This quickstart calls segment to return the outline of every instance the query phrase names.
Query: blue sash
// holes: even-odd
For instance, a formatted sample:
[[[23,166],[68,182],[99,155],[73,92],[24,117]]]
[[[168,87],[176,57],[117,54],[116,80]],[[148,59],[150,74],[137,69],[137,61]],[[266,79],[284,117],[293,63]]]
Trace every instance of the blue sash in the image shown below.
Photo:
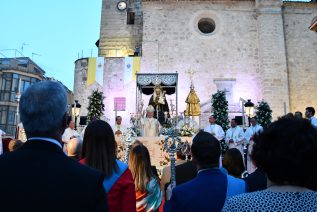
[[[111,177],[107,178],[106,177],[103,182],[103,186],[105,189],[107,194],[109,192],[112,187],[115,183],[128,168],[128,166],[124,163],[118,160],[116,160],[117,164],[119,168],[118,172],[116,172],[114,171]]]
[[[227,195],[226,197],[227,199],[235,195],[241,194],[246,192],[246,185],[244,181],[240,179],[238,179],[229,175],[227,175]]]

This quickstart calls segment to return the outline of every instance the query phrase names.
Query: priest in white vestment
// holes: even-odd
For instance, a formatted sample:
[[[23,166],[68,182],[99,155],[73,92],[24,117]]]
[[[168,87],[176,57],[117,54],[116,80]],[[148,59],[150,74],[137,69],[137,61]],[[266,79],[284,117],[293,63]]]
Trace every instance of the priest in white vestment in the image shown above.
[[[236,120],[232,118],[231,123],[231,128],[229,128],[226,132],[225,142],[228,144],[229,148],[229,149],[233,148],[237,148],[241,153],[243,157],[243,144],[245,140],[245,135],[243,130],[241,127],[237,126]]]
[[[263,131],[262,125],[261,127],[257,122],[255,117],[254,117],[250,119],[251,126],[247,128],[246,133],[245,131],[246,143],[248,143],[249,144],[247,156],[247,170],[249,174],[253,173],[256,169],[256,166],[254,165],[250,156],[253,148],[254,140],[254,135],[259,133],[259,132]]]
[[[115,121],[116,121],[115,125],[113,126],[112,127],[113,131],[116,136],[120,136],[125,132],[127,128],[122,124],[122,118],[121,116],[117,116]]]
[[[62,140],[64,144],[64,148],[63,148],[65,153],[66,153],[66,149],[67,143],[68,143],[70,139],[76,138],[79,141],[77,142],[82,142],[82,136],[73,128],[75,128],[75,124],[74,121],[70,121],[69,126],[70,127],[66,128],[62,137]]]
[[[147,117],[143,119],[141,119],[141,123],[143,131],[142,135],[145,137],[156,137],[159,135],[160,125],[158,121],[158,120],[153,117],[154,115],[155,108],[151,105],[149,105],[146,110],[147,112]]]
[[[218,141],[220,141],[225,138],[225,134],[221,126],[217,124],[216,125],[216,120],[214,116],[215,115],[211,115],[209,118],[209,122],[210,124],[204,128],[204,131],[209,133],[213,135],[213,136],[217,138]]]

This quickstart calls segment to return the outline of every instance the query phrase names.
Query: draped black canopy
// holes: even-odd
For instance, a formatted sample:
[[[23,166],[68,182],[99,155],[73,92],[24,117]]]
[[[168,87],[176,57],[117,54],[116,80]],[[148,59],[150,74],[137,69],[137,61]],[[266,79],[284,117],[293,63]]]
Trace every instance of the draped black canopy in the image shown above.
[[[139,100],[142,99],[142,95],[152,95],[154,92],[154,87],[158,85],[160,85],[161,86],[163,90],[165,90],[167,95],[177,94],[176,95],[176,101],[175,99],[176,105],[176,109],[177,107],[177,95],[178,77],[178,73],[163,73],[159,74],[147,73],[138,73],[136,82],[137,84],[137,89],[136,108],[139,108]]]

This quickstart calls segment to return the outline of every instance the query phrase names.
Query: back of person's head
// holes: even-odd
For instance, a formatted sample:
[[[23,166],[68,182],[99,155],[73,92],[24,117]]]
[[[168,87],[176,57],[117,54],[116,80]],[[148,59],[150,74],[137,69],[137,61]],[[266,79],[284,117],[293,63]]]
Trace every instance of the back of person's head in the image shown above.
[[[184,160],[186,160],[186,154],[184,154],[182,150],[177,150],[176,153],[177,159]]]
[[[136,144],[138,145],[134,145],[130,152],[129,157],[129,162],[128,164],[134,180],[136,190],[138,191],[142,191],[142,192],[146,191],[146,186],[148,181],[150,181],[152,177],[154,177],[152,171],[150,157],[148,149],[142,144]]]
[[[235,177],[241,178],[242,173],[246,170],[245,169],[241,152],[237,149],[236,148],[232,148],[232,149],[227,150],[224,156],[223,165],[223,167],[227,170],[229,174]]]
[[[277,184],[285,184],[306,187],[317,191],[317,131],[308,120],[302,119],[296,119],[282,118],[271,124],[268,128],[258,135],[255,136],[253,150],[251,155],[257,166],[261,170],[267,173],[269,180]]]
[[[315,115],[315,111],[314,107],[306,107],[306,109],[305,110],[311,113],[312,117],[313,116]]]
[[[302,112],[298,111],[297,111],[294,113],[294,117],[299,119],[303,118],[303,116]]]
[[[73,138],[72,140],[71,138],[67,144],[67,152],[68,156],[74,158],[79,159],[81,154],[82,143],[77,138]]]
[[[44,81],[33,84],[22,94],[19,106],[20,114],[20,118],[23,124],[27,137],[35,137],[33,136],[42,137],[49,136],[57,133],[62,134],[66,126],[67,98],[66,92],[63,86],[59,82],[49,81]]]
[[[191,149],[191,154],[194,162],[198,165],[200,169],[208,168],[219,167],[219,161],[221,150],[220,144],[218,140],[212,135],[208,132],[200,131],[194,138],[192,142]]]
[[[114,136],[113,130],[107,122],[101,120],[97,120],[89,123],[85,130],[82,152],[82,158],[85,158],[86,164],[91,167],[95,168],[103,172],[106,177],[110,177],[113,173],[113,171],[117,171],[118,169],[116,161],[116,142]]]
[[[10,153],[11,152],[12,152],[18,149],[22,146],[23,146],[24,143],[20,140],[14,139],[12,139],[9,143],[8,148]]]
[[[295,118],[294,114],[290,112],[291,113],[287,113],[285,116],[285,118],[289,118],[294,119]]]
[[[190,153],[190,144],[187,142],[179,142],[176,149],[176,153],[177,159],[184,160],[188,159],[189,160],[191,158]]]

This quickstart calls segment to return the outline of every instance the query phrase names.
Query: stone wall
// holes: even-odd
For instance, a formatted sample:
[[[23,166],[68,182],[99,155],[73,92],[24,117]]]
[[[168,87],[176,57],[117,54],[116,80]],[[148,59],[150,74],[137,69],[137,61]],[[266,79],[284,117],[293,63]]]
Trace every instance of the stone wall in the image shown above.
[[[142,21],[141,0],[136,0],[129,4],[127,9],[123,11],[118,11],[117,6],[118,0],[104,0],[102,6],[101,25],[99,45],[99,55],[109,57],[120,57],[127,56],[132,54],[133,55],[135,47],[141,46],[142,42]],[[135,25],[127,25],[127,11],[135,12]]]
[[[92,94],[93,90],[97,89],[102,90],[102,88],[99,84],[95,83],[90,86],[87,86],[87,80],[88,62],[88,58],[83,58],[75,61],[75,65],[74,86],[74,99],[78,101],[81,105],[80,116],[87,116],[88,112],[87,108],[89,102],[88,97]]]
[[[290,103],[292,112],[299,111],[304,112],[307,106],[312,106],[317,108],[317,99],[315,95],[317,90],[317,33],[309,30],[312,20],[317,17],[317,3],[304,4],[302,3],[286,3],[284,10],[284,23],[286,40],[288,68],[289,72]]]
[[[273,112],[273,117],[275,117],[283,115],[289,111],[289,102],[288,79],[288,75],[286,59],[286,50],[284,38],[284,31],[281,5],[282,7],[282,1],[272,0],[257,0],[256,3],[257,13],[258,39],[259,45],[260,67],[263,99],[269,103]]]
[[[273,111],[273,117],[276,118],[286,112],[299,110],[303,112],[306,106],[312,106],[317,107],[317,100],[313,96],[317,88],[317,63],[317,52],[316,33],[308,29],[313,18],[317,16],[317,3],[284,3],[280,0],[232,1],[147,1],[136,0],[129,6],[136,11],[138,18],[136,26],[126,26],[126,14],[118,12],[116,8],[117,1],[111,0],[103,0],[99,55],[111,57],[110,50],[125,50],[133,47],[137,41],[142,43],[141,73],[179,73],[178,102],[178,112],[185,110],[185,100],[189,92],[190,82],[189,76],[186,72],[191,68],[195,71],[194,80],[196,91],[201,100],[203,113],[202,124],[207,120],[207,114],[211,108],[210,102],[211,96],[218,89],[226,88],[230,106],[231,116],[238,115],[240,110],[239,99],[250,99],[255,103],[263,99],[268,101]],[[134,81],[124,85],[124,58],[105,58],[104,89],[95,84],[86,88],[87,58],[75,61],[75,77],[74,96],[83,106],[81,113],[86,116],[88,103],[87,97],[91,94],[92,90],[98,88],[103,90],[106,97],[105,102],[106,107],[105,116],[112,124],[115,115],[113,97],[126,97],[126,111],[117,113],[123,116],[124,122],[128,122],[131,113],[135,112],[135,104],[136,86]],[[202,34],[198,29],[197,24],[200,19],[207,17],[213,19],[216,26],[215,31],[209,35]]]
[[[189,75],[185,73],[191,68],[197,73],[194,76],[194,81],[197,93],[202,103],[210,102],[212,94],[220,87],[227,83],[231,83],[232,91],[230,104],[237,106],[240,97],[247,99],[251,99],[255,103],[262,99],[261,86],[261,74],[259,68],[259,60],[258,37],[255,3],[251,1],[219,1],[215,2],[207,1],[180,1],[156,2],[148,1],[143,3],[143,53],[141,63],[141,71],[145,73],[168,73],[179,72],[179,107],[179,111],[185,110],[185,100],[189,91],[190,82]],[[215,21],[216,29],[211,35],[204,35],[197,29],[197,24],[200,18],[209,17]],[[203,108],[204,112],[210,112],[210,104]],[[232,110],[239,110],[239,107],[232,107]]]

